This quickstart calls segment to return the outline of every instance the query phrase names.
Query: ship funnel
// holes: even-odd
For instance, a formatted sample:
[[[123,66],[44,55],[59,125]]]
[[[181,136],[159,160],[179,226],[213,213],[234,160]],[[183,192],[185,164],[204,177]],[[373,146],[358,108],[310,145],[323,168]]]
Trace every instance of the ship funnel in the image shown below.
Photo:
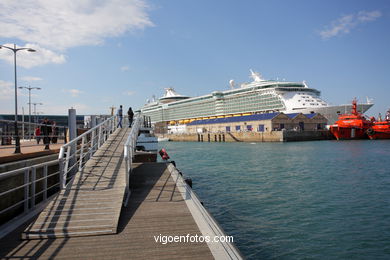
[[[250,76],[255,82],[259,82],[264,81],[264,80],[261,75],[260,73],[256,72],[254,72],[251,68],[250,70],[251,74]]]
[[[232,79],[229,81],[230,89],[234,89],[235,87],[235,81]]]
[[[307,88],[308,88],[307,82],[304,80],[303,83],[304,87]]]

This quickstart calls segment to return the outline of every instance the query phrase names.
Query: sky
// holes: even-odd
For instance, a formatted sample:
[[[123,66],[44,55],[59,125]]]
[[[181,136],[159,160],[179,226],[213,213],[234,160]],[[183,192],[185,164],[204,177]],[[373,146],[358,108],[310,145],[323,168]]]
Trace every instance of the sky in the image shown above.
[[[20,1],[0,0],[0,45],[33,48],[37,52],[17,51],[17,76],[18,86],[40,87],[42,90],[32,90],[32,103],[43,103],[37,106],[37,112],[44,114],[67,114],[69,108],[76,108],[77,114],[108,114],[111,106],[138,109],[152,96],[161,97],[166,87],[173,87],[180,94],[191,96],[205,95],[217,90],[229,89],[229,80],[234,79],[237,84],[249,81],[249,69],[260,72],[265,79],[282,79],[301,82],[305,80],[310,87],[320,90],[323,99],[333,105],[348,104],[356,97],[359,102],[366,102],[368,97],[375,104],[366,114],[376,116],[380,113],[384,114],[390,107],[390,1],[370,0],[282,0],[155,0],[24,0]],[[13,52],[2,47],[0,51],[0,114],[13,114],[15,109]],[[22,88],[18,93],[18,113],[28,113],[28,91]]]

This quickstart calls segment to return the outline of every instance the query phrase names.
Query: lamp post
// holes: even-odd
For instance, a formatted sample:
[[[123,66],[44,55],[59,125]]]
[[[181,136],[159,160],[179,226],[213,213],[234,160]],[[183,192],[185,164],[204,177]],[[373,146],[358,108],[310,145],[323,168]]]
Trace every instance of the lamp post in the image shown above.
[[[34,109],[35,119],[35,123],[38,123],[37,118],[36,106],[39,105],[43,105],[43,103],[30,103],[34,105]]]
[[[16,44],[14,44],[14,48],[2,45],[0,45],[0,49],[3,48],[5,48],[13,51],[14,53],[14,66],[15,86],[15,121],[14,125],[15,129],[15,153],[20,153],[21,151],[20,146],[20,142],[18,130],[17,119],[18,115],[17,110],[17,79],[16,60],[16,55],[17,51],[24,50],[26,50],[30,52],[35,52],[35,50],[30,48],[16,48]]]
[[[31,90],[34,89],[40,90],[42,88],[37,87],[33,87],[29,86],[29,87],[28,87],[23,86],[19,87],[19,89],[23,89],[24,88],[28,90],[29,90],[29,104],[28,102],[29,106],[29,124],[28,128],[29,138],[31,141]]]

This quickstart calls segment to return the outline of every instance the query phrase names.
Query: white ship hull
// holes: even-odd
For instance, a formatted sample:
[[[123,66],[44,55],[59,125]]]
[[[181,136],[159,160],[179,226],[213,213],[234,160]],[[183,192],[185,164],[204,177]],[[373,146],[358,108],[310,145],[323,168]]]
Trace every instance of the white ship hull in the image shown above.
[[[284,113],[301,113],[306,114],[315,113],[319,113],[324,116],[328,119],[328,124],[330,125],[337,121],[340,114],[346,114],[351,112],[352,106],[351,104],[345,104],[347,105],[332,106],[320,107],[316,108],[296,109],[294,110],[284,111]],[[374,105],[372,104],[358,104],[357,106],[359,112],[364,113],[370,108]]]

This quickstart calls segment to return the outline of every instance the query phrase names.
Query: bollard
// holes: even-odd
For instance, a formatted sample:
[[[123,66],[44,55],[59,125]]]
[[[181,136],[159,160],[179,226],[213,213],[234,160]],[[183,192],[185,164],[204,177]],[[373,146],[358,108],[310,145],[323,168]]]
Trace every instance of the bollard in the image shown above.
[[[186,179],[185,177],[185,181],[187,185],[191,188],[192,188],[192,179],[187,177]]]

